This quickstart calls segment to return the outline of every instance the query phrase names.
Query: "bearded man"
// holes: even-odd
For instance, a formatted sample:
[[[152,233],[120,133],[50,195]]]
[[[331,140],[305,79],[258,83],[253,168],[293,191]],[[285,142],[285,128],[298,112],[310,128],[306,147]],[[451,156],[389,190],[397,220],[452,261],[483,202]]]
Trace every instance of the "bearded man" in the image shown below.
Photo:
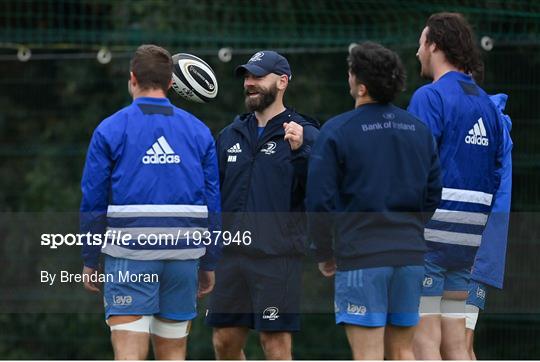
[[[243,350],[250,328],[260,332],[260,342],[267,359],[292,359],[292,332],[299,330],[299,313],[302,265],[306,227],[303,215],[308,156],[318,133],[317,123],[302,116],[284,105],[283,98],[291,78],[291,70],[287,59],[276,52],[267,50],[255,53],[247,63],[236,68],[235,74],[244,79],[245,103],[248,113],[239,116],[219,134],[217,148],[224,217],[223,258],[216,271],[216,288],[210,300],[206,323],[214,328],[213,343],[217,359],[246,359]]]

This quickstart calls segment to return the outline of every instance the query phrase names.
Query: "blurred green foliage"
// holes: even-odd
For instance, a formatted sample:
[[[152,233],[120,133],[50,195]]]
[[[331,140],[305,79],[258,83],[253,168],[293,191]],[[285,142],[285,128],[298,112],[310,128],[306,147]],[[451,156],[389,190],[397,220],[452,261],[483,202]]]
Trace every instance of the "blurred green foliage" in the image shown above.
[[[290,61],[294,76],[286,95],[286,104],[323,122],[331,116],[352,109],[353,103],[348,93],[346,57],[348,43],[368,38],[384,42],[400,53],[408,73],[407,89],[395,102],[405,108],[413,91],[426,81],[420,79],[416,57],[417,38],[428,11],[448,9],[464,11],[481,30],[499,34],[492,52],[482,52],[486,63],[485,89],[489,92],[507,92],[510,96],[507,110],[514,122],[514,178],[513,211],[537,211],[540,207],[540,101],[540,43],[537,38],[540,15],[535,1],[450,1],[444,2],[412,1],[260,2],[257,7],[246,1],[176,2],[172,9],[166,1],[4,1],[0,6],[0,22],[10,25],[0,31],[0,42],[40,40],[36,55],[47,51],[50,60],[34,60],[24,63],[13,60],[2,61],[0,69],[0,209],[5,212],[76,212],[80,199],[79,183],[87,146],[94,128],[106,117],[131,101],[127,92],[128,57],[114,55],[111,63],[102,66],[93,59],[63,60],[59,44],[66,42],[83,46],[111,44],[131,52],[140,42],[155,42],[170,49],[172,53],[188,50],[205,58],[216,71],[220,89],[217,101],[204,105],[189,103],[170,93],[171,100],[206,122],[215,134],[243,110],[241,81],[232,76],[233,68],[249,59],[248,50],[282,47]],[[0,359],[112,359],[109,332],[97,307],[94,313],[0,314]],[[497,315],[481,316],[476,335],[477,356],[489,359],[519,359],[540,358],[538,339],[540,329],[537,315]],[[294,339],[295,357],[302,359],[349,359],[350,355],[343,329],[334,325],[332,314],[306,314],[303,318],[303,330]],[[513,223],[519,237],[511,240],[508,261],[507,288],[519,299],[533,302],[539,274],[533,258],[538,252],[540,236],[527,229],[526,224]],[[0,293],[8,293],[6,279],[16,273],[14,264],[36,266],[40,261],[19,238],[8,233],[3,221],[0,226],[2,264],[13,267],[0,278]],[[199,317],[190,336],[189,357],[193,359],[212,359],[211,333]],[[241,49],[228,64],[217,60],[217,47],[233,44]],[[247,348],[248,358],[263,358],[256,336],[251,335]],[[65,5],[63,23],[53,13],[59,3]],[[50,11],[54,15],[37,17],[39,21],[32,22],[29,14]],[[205,11],[215,17],[215,22],[202,22]],[[501,298],[502,292],[489,297],[488,304]],[[290,12],[290,22],[275,21]],[[2,50],[0,55],[10,56],[12,50]],[[62,27],[49,24],[69,24]]]

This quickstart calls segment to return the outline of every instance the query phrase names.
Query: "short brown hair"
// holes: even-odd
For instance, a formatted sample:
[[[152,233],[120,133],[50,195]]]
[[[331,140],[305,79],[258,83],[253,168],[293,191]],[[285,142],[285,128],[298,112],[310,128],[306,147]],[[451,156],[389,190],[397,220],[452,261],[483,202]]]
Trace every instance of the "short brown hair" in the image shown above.
[[[428,44],[435,44],[437,48],[443,52],[448,62],[454,66],[473,76],[477,79],[483,78],[483,73],[484,67],[480,57],[480,52],[476,44],[474,33],[470,25],[461,13],[442,12],[431,15],[427,21],[426,26],[428,29],[426,39]]]
[[[165,48],[150,44],[146,44],[138,47],[130,62],[130,70],[135,76],[141,89],[147,90],[150,89],[161,89],[166,93],[168,90],[173,71],[173,65],[170,53]]]
[[[405,70],[399,57],[395,52],[375,42],[366,41],[352,48],[347,59],[350,72],[356,77],[357,83],[364,84],[371,98],[380,103],[387,103],[392,101],[399,92],[403,91],[406,77]]]

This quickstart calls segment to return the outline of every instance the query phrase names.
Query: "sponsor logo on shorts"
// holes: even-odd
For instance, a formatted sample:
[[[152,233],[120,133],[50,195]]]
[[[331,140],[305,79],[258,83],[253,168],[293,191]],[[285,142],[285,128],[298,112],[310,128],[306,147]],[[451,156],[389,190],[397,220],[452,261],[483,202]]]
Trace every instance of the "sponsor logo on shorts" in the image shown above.
[[[367,311],[367,308],[364,306],[355,305],[350,303],[348,303],[347,308],[347,314],[358,315],[365,315]]]
[[[483,289],[479,287],[477,287],[476,294],[477,297],[481,299],[485,299],[486,295],[486,291]]]
[[[433,284],[433,279],[430,277],[425,277],[423,283],[423,287],[427,287],[428,288],[432,286]]]
[[[122,296],[118,295],[114,295],[113,298],[113,305],[118,306],[127,306],[131,305],[133,300],[132,297],[133,296],[128,295]]]
[[[262,319],[270,320],[271,321],[275,320],[279,318],[279,309],[276,307],[268,307],[263,311],[262,315]]]
[[[334,312],[337,313],[340,311],[338,304],[335,302],[334,303]]]

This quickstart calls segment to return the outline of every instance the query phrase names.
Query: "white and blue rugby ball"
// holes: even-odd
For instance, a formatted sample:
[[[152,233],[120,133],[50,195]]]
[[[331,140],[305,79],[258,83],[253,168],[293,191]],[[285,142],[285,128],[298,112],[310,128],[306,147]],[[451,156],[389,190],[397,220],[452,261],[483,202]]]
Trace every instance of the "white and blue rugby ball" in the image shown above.
[[[211,67],[203,60],[193,55],[185,53],[179,53],[172,56],[173,64],[172,88],[183,98],[189,101],[200,103],[206,103],[216,98],[218,91],[218,85],[215,73]]]

